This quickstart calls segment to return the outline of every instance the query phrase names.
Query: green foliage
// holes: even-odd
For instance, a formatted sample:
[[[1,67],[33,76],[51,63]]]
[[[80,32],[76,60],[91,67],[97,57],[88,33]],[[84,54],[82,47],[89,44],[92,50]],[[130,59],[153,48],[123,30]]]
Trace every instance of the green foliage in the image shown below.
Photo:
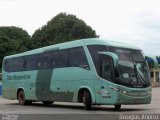
[[[2,61],[4,57],[5,56],[22,52],[36,48],[37,48],[54,44],[65,42],[78,39],[89,38],[98,37],[96,34],[96,32],[82,20],[77,18],[76,16],[64,13],[60,13],[52,19],[45,25],[41,28],[35,31],[35,32],[30,39],[30,37],[26,31],[20,28],[11,26],[12,27],[0,27],[0,65],[2,65]],[[1,66],[0,69],[1,71]]]
[[[27,32],[20,28],[16,27],[0,27],[0,66],[1,66],[3,58],[3,57],[8,55],[15,54],[26,51],[28,50],[30,41],[30,37]]]
[[[82,20],[77,18],[76,16],[64,13],[61,13],[59,14],[49,21],[46,25],[39,29],[35,31],[35,32],[32,37],[32,48],[37,48],[49,45],[65,42],[73,40],[87,38],[91,38],[98,37],[96,34],[96,32]]]

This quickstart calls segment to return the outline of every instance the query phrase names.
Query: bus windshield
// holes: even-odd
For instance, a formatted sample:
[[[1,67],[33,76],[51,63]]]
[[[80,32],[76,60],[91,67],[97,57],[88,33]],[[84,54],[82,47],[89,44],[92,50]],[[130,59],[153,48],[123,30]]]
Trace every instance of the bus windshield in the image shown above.
[[[125,86],[137,88],[142,87],[148,87],[150,84],[148,71],[148,67],[146,62],[141,51],[139,50],[132,50],[117,48],[110,48],[110,51],[113,52],[118,55],[119,59],[119,66],[116,70],[116,83],[118,84],[125,85]]]

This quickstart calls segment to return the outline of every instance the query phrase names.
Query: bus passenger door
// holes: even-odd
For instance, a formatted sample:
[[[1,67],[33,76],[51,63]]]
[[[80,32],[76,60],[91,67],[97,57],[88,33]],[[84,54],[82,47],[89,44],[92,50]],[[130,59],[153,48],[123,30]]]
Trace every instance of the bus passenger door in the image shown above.
[[[110,86],[111,86],[114,84],[112,83],[114,79],[114,69],[113,62],[111,58],[105,55],[100,55],[99,59],[100,67],[100,88],[99,86],[100,90],[100,103],[103,104],[111,104],[115,102],[115,96],[113,92],[109,87]]]

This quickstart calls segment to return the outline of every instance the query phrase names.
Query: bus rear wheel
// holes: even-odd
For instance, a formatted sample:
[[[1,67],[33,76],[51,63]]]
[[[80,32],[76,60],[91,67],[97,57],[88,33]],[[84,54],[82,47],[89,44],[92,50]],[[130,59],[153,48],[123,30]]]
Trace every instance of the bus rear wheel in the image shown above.
[[[91,110],[91,96],[89,92],[90,91],[84,91],[83,102],[85,106],[85,110]]]
[[[18,92],[18,96],[17,96],[19,104],[21,105],[25,105],[26,104],[25,95],[23,90],[21,90]]]
[[[115,110],[119,110],[121,107],[121,105],[113,105],[115,106]]]
[[[23,90],[20,90],[18,93],[18,94],[17,98],[20,105],[31,105],[32,103],[32,101],[30,100],[25,100],[25,94]]]
[[[52,101],[43,101],[41,102],[45,105],[49,105],[55,103]]]

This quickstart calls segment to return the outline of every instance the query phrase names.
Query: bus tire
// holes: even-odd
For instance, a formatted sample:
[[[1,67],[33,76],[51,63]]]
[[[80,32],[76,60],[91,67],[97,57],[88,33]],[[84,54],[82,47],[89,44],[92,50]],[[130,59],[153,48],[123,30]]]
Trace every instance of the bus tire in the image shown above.
[[[119,110],[121,107],[121,105],[114,105],[115,109],[115,110]]]
[[[23,90],[20,90],[18,93],[18,94],[17,98],[20,105],[26,105],[27,101],[25,99],[25,94]]]
[[[43,101],[41,102],[45,105],[49,105],[55,103],[52,101]]]
[[[89,92],[90,91],[84,91],[83,102],[85,106],[85,110],[91,110],[91,96]]]

